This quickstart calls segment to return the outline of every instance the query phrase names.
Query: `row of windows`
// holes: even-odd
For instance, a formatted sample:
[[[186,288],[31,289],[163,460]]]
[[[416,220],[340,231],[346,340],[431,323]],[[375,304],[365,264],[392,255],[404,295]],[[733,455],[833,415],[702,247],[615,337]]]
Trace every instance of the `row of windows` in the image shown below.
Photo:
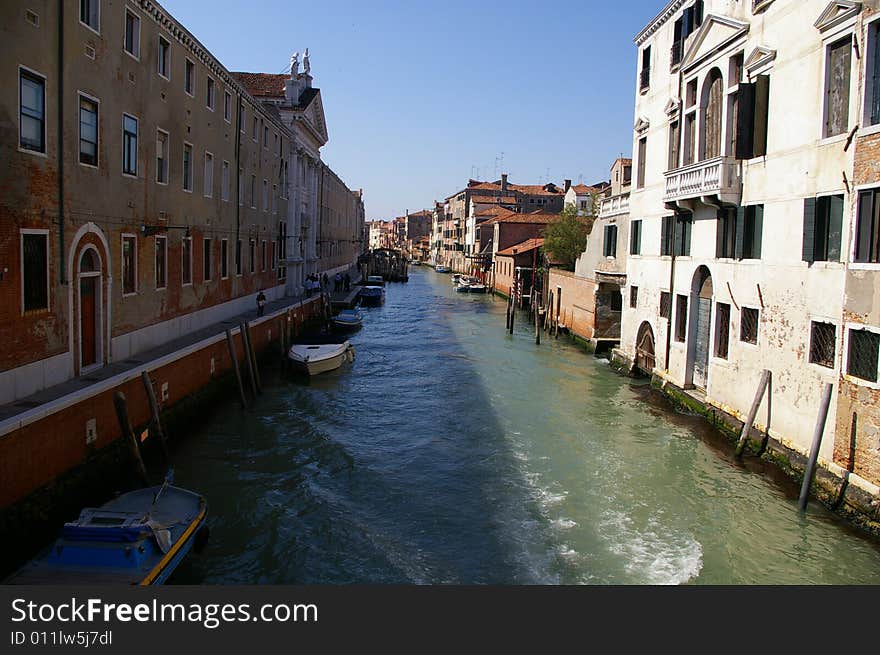
[[[841,246],[843,223],[844,195],[837,194],[804,199],[802,260],[809,263],[820,261],[841,261]],[[716,258],[745,259],[760,259],[762,252],[763,218],[764,210],[763,204],[743,207],[727,207],[718,210],[716,226]],[[880,188],[859,192],[853,255],[853,261],[857,263],[880,263]],[[691,251],[691,236],[693,220],[691,214],[684,213],[662,218],[660,255],[690,256]],[[630,255],[640,255],[642,242],[642,220],[635,219],[630,222]],[[607,257],[616,257],[617,227],[609,224],[605,228],[603,254]]]
[[[137,293],[137,237],[130,235],[123,235],[122,240],[121,275],[123,296]],[[258,254],[256,239],[249,239],[248,244],[248,271],[251,275],[257,272],[257,258],[259,253],[259,268],[261,272],[266,272],[267,264],[272,271],[276,269],[276,241],[261,240]],[[155,245],[154,262],[154,283],[157,290],[166,289],[168,281],[168,249],[167,236],[154,236]],[[181,244],[181,286],[193,284],[193,250],[191,237],[183,237]],[[205,236],[202,241],[202,282],[212,281],[214,274],[213,267],[215,258],[214,239]],[[225,279],[229,277],[229,252],[228,239],[219,240],[220,278]],[[242,255],[243,241],[239,239],[236,243],[234,266],[236,275],[240,276],[244,273]]]
[[[878,382],[878,370],[880,366],[880,333],[862,328],[849,328],[846,369],[848,375],[873,383]],[[837,326],[827,321],[811,321],[808,359],[810,363],[827,368],[834,368],[836,358]],[[714,344],[713,355],[720,359],[728,359],[731,325],[731,307],[729,303],[715,302]],[[760,309],[743,306],[740,310],[739,342],[758,345],[760,318]],[[682,344],[686,341],[688,318],[688,296],[677,293],[674,340]],[[660,317],[669,320],[671,309],[671,294],[663,290],[660,301]],[[630,286],[630,308],[638,307],[638,287]]]
[[[20,78],[21,100],[20,145],[22,149],[45,153],[45,83],[43,79],[22,68]],[[79,93],[79,163],[98,168],[99,100]],[[139,120],[132,115],[122,114],[122,174],[136,178],[139,174],[138,165]],[[156,135],[156,183],[168,185],[170,158],[169,133],[159,128]],[[182,189],[193,192],[194,177],[193,170],[193,145],[184,141],[182,155]],[[214,155],[206,151],[204,155],[204,185],[203,190],[205,197],[214,197]],[[230,162],[223,160],[221,167],[221,199],[227,202],[230,197]],[[264,178],[262,182],[262,211],[270,211],[269,180]],[[250,206],[257,208],[257,176],[252,174],[250,188]],[[287,194],[286,174],[287,166],[283,159],[279,175],[283,198]],[[277,213],[278,184],[272,184],[271,211]],[[244,204],[244,172],[240,169],[240,204]]]

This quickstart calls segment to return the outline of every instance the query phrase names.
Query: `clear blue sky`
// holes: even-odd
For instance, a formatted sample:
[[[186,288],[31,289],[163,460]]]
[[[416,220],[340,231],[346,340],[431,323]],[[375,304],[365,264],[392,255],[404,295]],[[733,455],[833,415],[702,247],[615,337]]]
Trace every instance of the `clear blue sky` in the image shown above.
[[[230,70],[283,73],[293,51],[310,49],[314,85],[321,89],[330,138],[322,157],[352,189],[364,188],[367,219],[389,218],[427,207],[462,188],[478,167],[481,179],[498,179],[502,171],[495,162],[504,152],[503,169],[515,183],[535,183],[568,178],[586,183],[607,179],[612,160],[631,151],[637,52],[632,38],[666,4],[666,0],[583,1],[570,3],[512,1],[378,2],[339,0],[304,2],[273,0],[159,0]]]

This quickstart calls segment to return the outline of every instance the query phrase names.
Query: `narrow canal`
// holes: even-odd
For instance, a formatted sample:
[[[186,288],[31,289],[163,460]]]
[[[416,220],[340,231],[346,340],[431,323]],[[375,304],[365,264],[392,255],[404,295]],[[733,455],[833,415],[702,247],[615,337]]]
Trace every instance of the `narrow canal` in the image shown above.
[[[740,584],[880,583],[880,547],[814,504],[804,518],[796,512],[796,487],[760,462],[736,464],[728,447],[698,419],[674,413],[645,387],[612,373],[605,362],[588,356],[562,338],[535,346],[522,321],[513,338],[504,334],[504,302],[487,297],[454,294],[448,276],[416,267],[408,284],[389,285],[385,306],[364,310],[366,326],[352,338],[357,353],[354,366],[307,381],[271,378],[254,410],[244,413],[232,402],[212,415],[200,431],[181,441],[175,456],[177,484],[202,492],[208,498],[212,539],[203,553],[187,558],[172,578],[173,583],[385,583]]]

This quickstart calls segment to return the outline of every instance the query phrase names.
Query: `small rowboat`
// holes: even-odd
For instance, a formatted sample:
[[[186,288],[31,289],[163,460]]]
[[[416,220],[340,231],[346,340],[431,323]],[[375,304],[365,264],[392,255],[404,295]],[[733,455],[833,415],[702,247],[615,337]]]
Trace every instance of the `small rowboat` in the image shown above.
[[[360,329],[362,326],[363,316],[357,311],[353,309],[343,309],[333,320],[334,325],[338,330],[354,331]]]
[[[158,585],[164,582],[193,547],[199,551],[209,535],[204,524],[207,508],[206,500],[197,493],[172,486],[170,473],[162,485],[136,490],[123,494],[98,508],[84,508],[77,520],[65,524],[60,536],[45,554],[31,561],[6,580],[5,584],[113,584]]]
[[[288,352],[288,356],[295,369],[312,376],[337,369],[345,362],[354,360],[354,349],[347,340],[339,344],[294,344]]]
[[[384,303],[385,296],[385,291],[384,287],[376,286],[363,286],[359,295],[362,306],[378,306]]]

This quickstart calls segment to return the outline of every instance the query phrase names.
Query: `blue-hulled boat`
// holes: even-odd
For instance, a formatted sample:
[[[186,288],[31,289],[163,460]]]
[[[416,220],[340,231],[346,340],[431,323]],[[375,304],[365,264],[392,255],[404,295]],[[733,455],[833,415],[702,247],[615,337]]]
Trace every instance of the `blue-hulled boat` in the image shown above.
[[[384,303],[385,295],[385,288],[377,286],[365,286],[361,289],[360,296],[360,301],[362,306],[378,306]]]
[[[333,320],[334,327],[338,330],[345,331],[356,331],[362,327],[363,315],[355,309],[344,309],[337,314]]]
[[[159,585],[165,581],[195,544],[198,549],[207,537],[207,528],[204,524],[208,505],[202,495],[171,485],[169,475],[162,485],[138,490],[121,495],[100,507],[83,509],[77,520],[65,524],[60,536],[46,553],[30,562],[6,580],[5,584],[112,584]]]

